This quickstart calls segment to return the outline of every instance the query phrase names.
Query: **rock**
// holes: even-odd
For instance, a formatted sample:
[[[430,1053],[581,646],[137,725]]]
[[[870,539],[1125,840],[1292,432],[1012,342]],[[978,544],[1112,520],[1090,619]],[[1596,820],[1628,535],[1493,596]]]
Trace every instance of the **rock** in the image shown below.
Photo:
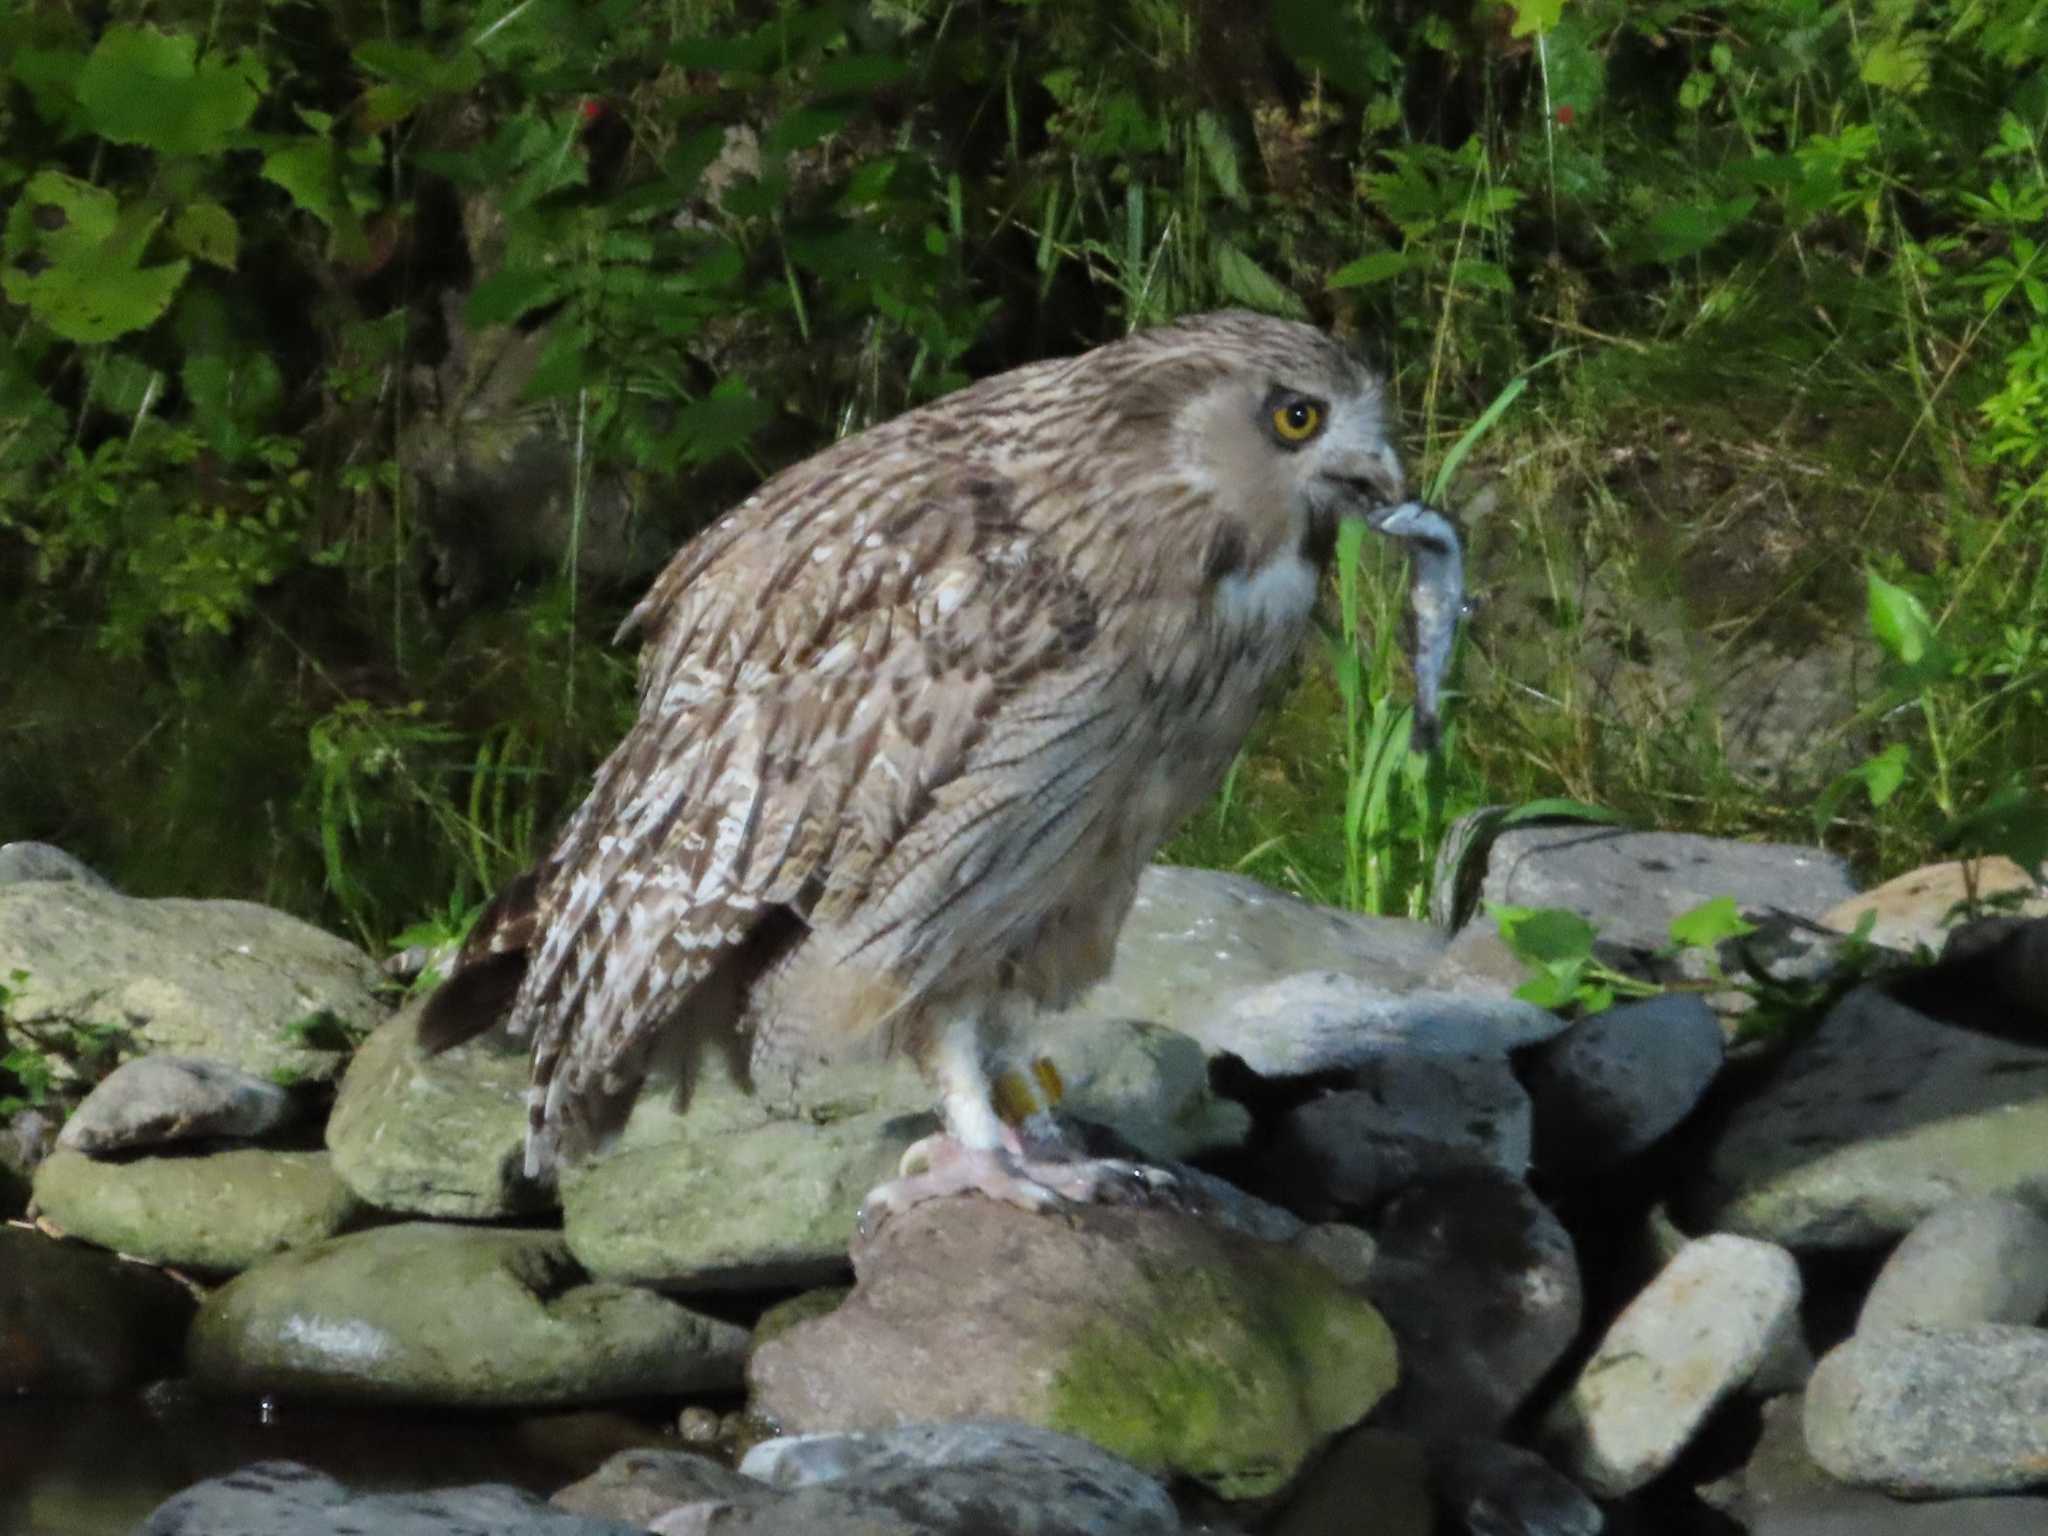
[[[1992,914],[1952,928],[1938,964],[1894,979],[1889,987],[1895,1000],[1947,1022],[2029,1042],[2039,1040],[2048,1021],[2048,919]]]
[[[1518,1179],[1528,1168],[1531,1138],[1529,1099],[1503,1057],[1496,1055],[1446,1057],[1391,1054],[1358,1069],[1354,1088],[1325,1092],[1282,1115],[1262,1162],[1267,1185],[1292,1209],[1319,1221],[1375,1211],[1387,1196],[1423,1177],[1470,1165],[1496,1166]]]
[[[1724,1055],[1724,1035],[1715,1014],[1700,996],[1674,993],[1617,1006],[1583,1020],[1531,1052],[1523,1076],[1534,1104],[1539,1163],[1549,1175],[1562,1177],[1608,1168],[1657,1142],[1689,1114],[1718,1074]]]
[[[1518,1000],[1434,992],[1398,993],[1377,982],[1334,972],[1294,974],[1269,983],[1222,992],[1178,1023],[1211,1053],[1235,1055],[1262,1077],[1281,1078],[1355,1069],[1387,1054],[1460,1056],[1499,1055],[1548,1038],[1567,1027],[1556,1015]]]
[[[176,1371],[193,1303],[186,1289],[158,1270],[73,1243],[56,1241],[30,1229],[0,1226],[0,1394],[104,1395],[119,1392]]]
[[[637,1288],[586,1282],[558,1234],[412,1223],[355,1233],[281,1255],[246,1272],[208,1297],[193,1325],[190,1344],[193,1374],[208,1390],[242,1393],[272,1392],[330,1399],[480,1406],[571,1403],[728,1389],[739,1382],[747,1331]]]
[[[1346,1295],[1317,1263],[1285,1249],[1248,1240],[1163,1207],[1081,1207],[1054,1220],[979,1198],[936,1200],[893,1218],[854,1253],[858,1285],[844,1305],[759,1346],[748,1369],[756,1409],[792,1432],[857,1431],[938,1419],[1013,1419],[1083,1436],[1150,1472],[1185,1475],[1230,1498],[1260,1497],[1281,1488],[1328,1435],[1360,1418],[1393,1384],[1392,1341],[1375,1311]]]
[[[1397,1536],[1431,1536],[1438,1528],[1426,1449],[1420,1438],[1382,1429],[1359,1429],[1346,1434],[1305,1476],[1271,1531],[1271,1536]],[[1369,1499],[1369,1524],[1362,1522],[1361,1510]]]
[[[1891,1254],[1871,1287],[1857,1322],[1857,1332],[1895,1326],[1935,1326],[1989,1322],[2025,1324],[2037,1323],[2048,1309],[2048,1218],[2019,1201],[1997,1196],[1961,1201],[1939,1208],[1917,1225]]]
[[[1792,1049],[1769,1084],[1733,1112],[1706,1156],[1706,1176],[1690,1193],[1691,1224],[1765,1238],[1801,1250],[1854,1249],[1893,1241],[1933,1211],[1961,1196],[2003,1194],[2025,1199],[2048,1199],[2048,1049],[1943,1025],[1873,989],[1862,988],[1841,999],[1811,1036]]]
[[[276,1083],[205,1058],[157,1054],[125,1061],[95,1087],[66,1121],[58,1145],[74,1151],[101,1155],[120,1150],[209,1137],[257,1139],[287,1124],[295,1115],[292,1096]]]
[[[1605,1526],[1602,1511],[1591,1498],[1534,1452],[1493,1439],[1459,1437],[1435,1443],[1429,1449],[1431,1479],[1439,1508],[1461,1529],[1483,1536],[1598,1536]]]
[[[651,1078],[614,1146],[563,1174],[559,1195],[577,1258],[600,1276],[661,1284],[717,1287],[802,1284],[840,1272],[855,1211],[868,1189],[892,1174],[903,1148],[934,1127],[935,1094],[910,1060],[849,1059],[792,1067],[767,1058],[748,1065],[675,1031],[658,1052]],[[326,1135],[338,1171],[365,1201],[395,1212],[473,1219],[538,1212],[558,1198],[522,1174],[528,1058],[525,1047],[494,1031],[434,1057],[420,1053],[415,1004],[364,1043],[343,1082]],[[1155,1157],[1185,1156],[1241,1142],[1250,1124],[1246,1110],[1211,1093],[1200,1048],[1169,1030],[1134,1021],[1054,1020],[1015,1043],[1019,1060],[1048,1055],[1067,1084],[1066,1108]],[[782,1189],[780,1201],[733,1201],[731,1188]]]
[[[784,1437],[755,1445],[742,1460],[740,1472],[780,1490],[829,1487],[936,1525],[964,1532],[994,1529],[1011,1536],[1052,1536],[1053,1532],[1098,1533],[1102,1536],[1168,1536],[1181,1528],[1175,1506],[1159,1481],[1088,1440],[1022,1423],[973,1421],[911,1425],[868,1433]],[[949,1476],[959,1495],[980,1486],[985,1501],[969,1521],[931,1498],[934,1484]],[[915,1495],[917,1503],[906,1508],[903,1495]]]
[[[112,884],[82,861],[58,847],[34,841],[16,841],[0,845],[0,886],[22,883],[72,881],[111,891]]]
[[[1428,924],[1406,919],[1369,916],[1307,902],[1248,877],[1225,872],[1154,865],[1143,872],[1131,912],[1119,936],[1112,973],[1080,1000],[1074,1016],[1145,1019],[1203,1038],[1189,1020],[1209,1012],[1207,999],[1297,973],[1327,971],[1375,979],[1398,993],[1418,986],[1445,945],[1444,935]]]
[[[366,1032],[384,1017],[375,965],[357,948],[277,910],[239,901],[131,898],[76,879],[0,885],[0,976],[24,970],[11,1006],[17,1018],[46,1018],[116,1026],[141,1050],[206,1057],[276,1081],[323,1080],[336,1074],[345,1059],[344,1038],[314,1046],[304,1038]]]
[[[1973,905],[1998,897],[2021,897],[2025,916],[2048,915],[2048,899],[2043,898],[2035,881],[2016,863],[2002,855],[1933,864],[1902,874],[1866,892],[1847,899],[1817,915],[1821,925],[1845,934],[1853,933],[1866,915],[1874,919],[1869,942],[1908,953],[1920,948],[1939,954],[1949,931],[1970,915]]]
[[[1677,1459],[1712,1409],[1750,1378],[1778,1340],[1796,1324],[1802,1285],[1796,1263],[1781,1248],[1733,1235],[1716,1234],[1690,1243],[1623,1312],[1607,1332],[1568,1394],[1545,1419],[1544,1440],[1563,1468],[1600,1497],[1619,1497],[1643,1486]]]
[[[2048,1481],[2048,1330],[1996,1322],[1937,1328],[1896,1327],[1857,1333],[1820,1360],[1806,1393],[1804,1424],[1808,1449],[1821,1467],[1840,1481],[1912,1498],[2018,1491]]]
[[[435,1056],[422,1055],[416,1035],[421,1004],[417,1001],[381,1027],[359,1048],[342,1082],[325,1134],[335,1171],[365,1203],[395,1212],[463,1219],[488,1219],[543,1211],[553,1204],[552,1192],[525,1179],[522,1166],[529,1062],[527,1049],[494,1030]]]
[[[1760,1404],[1761,1430],[1742,1468],[1697,1490],[1702,1501],[1739,1521],[1747,1530],[1778,1505],[1805,1503],[1834,1492],[1846,1492],[1814,1462],[1806,1447],[1803,1424],[1804,1392],[1796,1391],[1770,1397]]]
[[[1500,935],[1497,923],[1486,920],[1467,923],[1455,932],[1428,974],[1421,990],[1449,992],[1465,996],[1509,998],[1534,975],[1534,968],[1517,956]]]
[[[1483,900],[1495,904],[1571,910],[1595,924],[1603,947],[1649,954],[1670,945],[1670,921],[1714,897],[1733,896],[1746,912],[1774,909],[1814,919],[1856,893],[1844,860],[1820,849],[1792,845],[1751,843],[1682,833],[1626,831],[1604,826],[1552,824],[1513,827],[1496,835],[1482,886]]]
[[[721,1131],[706,1123],[689,1140],[628,1149],[566,1173],[562,1182],[565,1231],[572,1253],[591,1273],[609,1280],[697,1290],[774,1288],[820,1284],[843,1273],[859,1204],[869,1189],[895,1174],[904,1150],[937,1127],[936,1117],[878,1111],[824,1124],[777,1120]],[[736,1192],[771,1192],[774,1198],[736,1196]]]
[[[770,1503],[767,1492],[759,1483],[710,1456],[695,1452],[663,1448],[638,1448],[620,1452],[607,1459],[595,1472],[555,1492],[550,1501],[558,1510],[622,1521],[636,1527],[649,1527],[676,1507],[697,1504]]]
[[[47,1155],[54,1141],[54,1126],[49,1115],[38,1109],[25,1108],[0,1118],[0,1220],[13,1219],[26,1210],[30,1197],[34,1170]]]
[[[484,1485],[419,1493],[357,1493],[306,1466],[271,1460],[190,1487],[156,1508],[134,1536],[390,1536],[638,1536],[644,1536],[638,1526],[554,1510],[533,1495],[504,1485]]]
[[[240,1271],[273,1254],[331,1237],[358,1214],[358,1201],[333,1173],[326,1153],[242,1148],[207,1154],[146,1156],[114,1163],[63,1150],[41,1163],[34,1181],[38,1208],[67,1233],[136,1258],[208,1272]]]
[[[1383,1213],[1375,1234],[1378,1246],[1363,1289],[1396,1333],[1402,1362],[1402,1384],[1380,1417],[1384,1423],[1428,1436],[1492,1433],[1503,1425],[1573,1342],[1581,1320],[1581,1286],[1573,1244],[1560,1222],[1521,1182],[1496,1169],[1471,1168],[1422,1181],[1396,1198]]]
[[[1086,1441],[1017,1423],[910,1425],[877,1434],[799,1437],[764,1442],[749,1453],[750,1476],[686,1452],[630,1452],[615,1458],[591,1477],[555,1495],[557,1506],[626,1519],[668,1533],[747,1533],[751,1536],[1129,1536],[1170,1536],[1182,1529],[1172,1503],[1159,1483]]]
[[[1747,1527],[1750,1536],[2035,1536],[2048,1527],[2048,1497],[1969,1498],[1911,1505],[1866,1490],[1834,1489],[1773,1508]]]
[[[1362,1285],[1370,1274],[1377,1252],[1377,1245],[1369,1233],[1356,1226],[1340,1222],[1325,1222],[1306,1227],[1293,1241],[1295,1249],[1321,1263],[1341,1285],[1350,1288]]]
[[[1904,1502],[1870,1490],[1844,1487],[1816,1465],[1807,1451],[1803,1423],[1803,1397],[1788,1394],[1763,1405],[1763,1433],[1738,1477],[1700,1490],[1702,1497],[1735,1517],[1752,1536],[2034,1536],[2048,1528],[2048,1497],[1997,1497]]]
[[[1207,1057],[1201,1045],[1176,1030],[1135,1019],[1094,1020],[1063,1017],[1043,1022],[1028,1032],[1026,1051],[1051,1060],[1067,1087],[1061,1107],[1066,1114],[1112,1130],[1123,1143],[1147,1160],[1167,1163],[1242,1145],[1250,1132],[1251,1116],[1243,1105],[1217,1096],[1210,1088]],[[922,1105],[936,1102],[927,1088]]]

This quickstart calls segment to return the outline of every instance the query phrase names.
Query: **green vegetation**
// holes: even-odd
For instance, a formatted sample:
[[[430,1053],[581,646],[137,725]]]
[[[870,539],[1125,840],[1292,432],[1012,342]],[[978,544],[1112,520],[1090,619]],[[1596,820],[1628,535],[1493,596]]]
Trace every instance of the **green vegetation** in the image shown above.
[[[26,1109],[50,1107],[56,1099],[71,1099],[109,1074],[134,1047],[130,1032],[125,1025],[58,1016],[29,1016],[20,1011],[19,996],[30,978],[27,971],[15,968],[0,985],[0,1120]]]
[[[1189,310],[1233,303],[1308,317],[1364,342],[1389,374],[1411,463],[1468,516],[1477,599],[1441,763],[1403,753],[1400,554],[1370,540],[1332,605],[1338,644],[1305,662],[1219,799],[1170,850],[1367,906],[1415,911],[1438,830],[1467,807],[1564,795],[1664,826],[1830,840],[1882,874],[1949,842],[2041,850],[2048,739],[2048,42],[2032,0],[1723,3],[1027,0],[431,0],[416,6],[27,2],[0,20],[0,625],[0,836],[56,840],[134,890],[264,898],[382,945],[409,924],[463,914],[533,853],[631,714],[631,657],[607,639],[662,555],[774,468],[967,379]],[[1790,699],[1762,708],[1789,662]]]

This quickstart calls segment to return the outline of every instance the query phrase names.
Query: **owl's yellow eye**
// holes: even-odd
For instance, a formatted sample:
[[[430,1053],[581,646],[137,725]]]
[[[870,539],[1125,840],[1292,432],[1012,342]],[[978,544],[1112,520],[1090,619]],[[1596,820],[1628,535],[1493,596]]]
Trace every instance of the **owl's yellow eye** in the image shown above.
[[[1291,445],[1305,443],[1319,431],[1323,421],[1323,412],[1317,404],[1307,399],[1295,398],[1273,408],[1270,419],[1273,431],[1282,442]]]

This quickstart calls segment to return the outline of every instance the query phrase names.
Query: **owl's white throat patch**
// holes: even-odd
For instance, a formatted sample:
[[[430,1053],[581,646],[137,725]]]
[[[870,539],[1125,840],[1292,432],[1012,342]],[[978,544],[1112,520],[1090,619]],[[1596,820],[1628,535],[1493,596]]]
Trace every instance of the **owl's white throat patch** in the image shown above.
[[[1299,553],[1290,549],[1247,571],[1233,571],[1216,583],[1215,598],[1218,613],[1224,622],[1241,628],[1301,625],[1305,621],[1316,603],[1320,585],[1320,571]]]

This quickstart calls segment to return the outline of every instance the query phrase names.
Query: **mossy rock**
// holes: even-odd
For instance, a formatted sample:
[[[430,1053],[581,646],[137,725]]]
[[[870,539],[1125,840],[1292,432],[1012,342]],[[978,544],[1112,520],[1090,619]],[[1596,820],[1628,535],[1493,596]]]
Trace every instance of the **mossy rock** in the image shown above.
[[[1328,1437],[1362,1418],[1395,1382],[1392,1333],[1371,1306],[1348,1293],[1314,1259],[1167,1208],[1086,1206],[1049,1217],[970,1196],[931,1202],[892,1219],[854,1254],[860,1283],[843,1305],[759,1342],[748,1369],[756,1409],[792,1433],[879,1429],[900,1422],[980,1418],[1015,1419],[1083,1436],[1153,1472],[1190,1477],[1231,1500],[1263,1497],[1284,1488]]]

